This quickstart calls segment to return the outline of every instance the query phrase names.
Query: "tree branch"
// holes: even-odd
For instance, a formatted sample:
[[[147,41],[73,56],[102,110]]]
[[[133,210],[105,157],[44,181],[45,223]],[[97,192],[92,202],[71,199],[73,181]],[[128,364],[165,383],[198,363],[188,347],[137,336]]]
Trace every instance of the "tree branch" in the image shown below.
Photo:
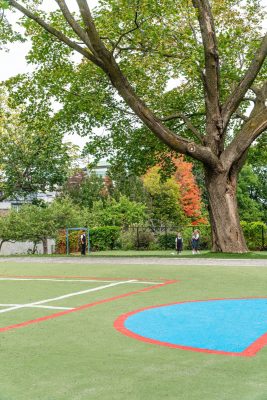
[[[217,131],[220,137],[222,130],[221,115],[219,99],[219,82],[220,78],[219,65],[219,59],[216,36],[213,18],[210,6],[208,0],[193,0],[193,6],[198,10],[198,18],[202,37],[205,59],[205,71],[203,77],[205,84],[204,84],[207,115],[207,127],[208,141],[214,149],[214,141],[217,141],[221,138],[216,135]]]
[[[237,86],[230,95],[223,106],[222,111],[222,115],[224,126],[228,126],[227,125],[232,115],[237,109],[244,96],[250,87],[254,92],[256,90],[252,85],[256,77],[260,70],[267,55],[267,35],[266,33],[251,63],[242,79]]]
[[[223,164],[226,168],[230,168],[233,164],[237,162],[248,149],[255,139],[262,133],[267,129],[267,107],[265,106],[255,116],[252,110],[252,117],[249,117],[242,127],[241,130],[221,155],[221,160]]]
[[[82,41],[82,43],[87,45],[88,48],[92,51],[91,43],[87,34],[75,19],[69,10],[69,9],[65,1],[66,0],[55,0],[58,4],[59,8],[60,8],[63,15],[70,26],[77,35]]]
[[[173,114],[164,118],[161,118],[161,121],[165,122],[168,121],[175,119],[182,119],[186,125],[189,130],[198,138],[201,143],[203,143],[203,138],[201,134],[198,130],[192,123],[189,118],[189,117],[182,113],[175,113],[177,114]],[[196,115],[198,114],[194,114],[192,115]]]
[[[13,0],[9,0],[9,4],[37,23],[42,27],[48,32],[54,36],[60,41],[64,43],[71,48],[75,50],[94,63],[100,66],[98,62],[94,56],[88,52],[88,51],[71,40],[61,32],[45,22],[45,21],[18,3],[17,1]]]
[[[122,33],[117,40],[113,47],[112,52],[113,54],[115,50],[116,49],[123,38],[124,37],[138,29],[139,29],[140,26],[137,21],[138,15],[137,10],[135,13],[135,20],[134,18],[135,27],[132,28],[127,31]]]

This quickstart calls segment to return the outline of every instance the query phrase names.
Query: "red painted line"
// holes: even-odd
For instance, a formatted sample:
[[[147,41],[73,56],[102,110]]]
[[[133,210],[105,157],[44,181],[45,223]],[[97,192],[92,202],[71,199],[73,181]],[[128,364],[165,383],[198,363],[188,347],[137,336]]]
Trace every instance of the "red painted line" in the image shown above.
[[[101,278],[97,277],[79,276],[70,276],[64,275],[66,276],[54,275],[39,275],[41,276],[35,275],[0,275],[0,278],[11,278],[40,279],[76,279],[93,280],[97,280],[102,281],[100,280],[115,281],[119,281],[127,279],[125,278],[107,278],[103,277]],[[170,280],[163,278],[148,279],[142,278],[135,278],[136,280],[141,282],[151,280],[164,281],[168,282]]]
[[[91,303],[83,305],[79,307],[73,309],[60,312],[50,315],[31,320],[25,321],[21,323],[8,326],[1,328],[0,327],[0,332],[5,332],[14,329],[20,328],[29,325],[42,322],[48,320],[60,317],[68,314],[86,309],[100,304],[106,303],[137,294],[155,289],[162,287],[166,285],[175,283],[178,281],[174,280],[169,280],[169,281],[149,287],[135,291],[116,296]]]
[[[253,356],[264,347],[267,345],[267,333],[265,333],[247,348],[243,353],[243,355],[248,356]]]
[[[216,350],[212,350],[206,349],[196,348],[188,346],[178,345],[160,341],[153,339],[147,338],[137,334],[129,330],[125,326],[125,322],[127,318],[133,315],[138,313],[149,309],[162,307],[176,304],[180,304],[194,302],[203,302],[223,300],[235,300],[265,298],[261,296],[262,297],[226,298],[221,298],[202,300],[191,300],[179,302],[165,304],[152,306],[143,308],[129,312],[120,316],[115,320],[114,324],[114,328],[123,334],[127,336],[135,339],[141,341],[149,343],[163,346],[171,348],[177,348],[183,350],[198,352],[203,353],[215,354],[231,356],[245,357],[249,357],[253,356],[263,348],[267,345],[267,333],[263,335],[254,342],[246,349],[242,352],[228,352]]]

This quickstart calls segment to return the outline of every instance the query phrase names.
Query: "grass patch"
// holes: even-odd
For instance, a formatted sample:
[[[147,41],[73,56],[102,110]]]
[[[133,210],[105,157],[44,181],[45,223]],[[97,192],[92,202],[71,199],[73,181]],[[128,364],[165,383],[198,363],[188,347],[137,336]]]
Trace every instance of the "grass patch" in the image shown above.
[[[204,250],[199,253],[201,254],[193,255],[191,251],[187,250],[183,251],[179,256],[175,251],[169,250],[144,250],[140,251],[134,250],[130,250],[126,251],[122,250],[108,250],[106,251],[91,252],[89,256],[87,253],[85,257],[140,257],[147,257],[170,258],[193,258],[224,259],[267,259],[267,251],[257,252],[249,252],[244,254],[234,253],[216,253]],[[53,254],[45,255],[41,254],[29,255],[21,255],[23,257],[35,258],[44,257],[67,257],[72,258],[81,257],[80,253],[73,253],[69,255],[63,254]],[[14,257],[19,257],[21,256],[17,254],[18,255],[0,256],[5,258],[7,257],[11,259]]]

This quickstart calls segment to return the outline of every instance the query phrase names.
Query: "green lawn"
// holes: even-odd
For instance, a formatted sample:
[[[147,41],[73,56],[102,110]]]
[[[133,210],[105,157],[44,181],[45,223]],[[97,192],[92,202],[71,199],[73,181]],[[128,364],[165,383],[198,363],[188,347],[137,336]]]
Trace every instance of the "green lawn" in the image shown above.
[[[177,255],[176,250],[168,250],[111,250],[91,252],[90,255],[86,254],[86,257],[90,256],[91,257],[158,257],[162,258],[166,257],[169,258],[208,258],[231,259],[235,258],[246,259],[267,259],[267,251],[252,251],[244,254],[232,253],[215,253],[208,250],[201,250],[199,254],[195,255],[192,255],[192,251],[188,250],[184,250],[180,255]],[[24,255],[23,253],[23,257],[66,257],[66,254],[54,254],[44,255],[40,254],[30,255]],[[78,252],[76,253],[72,253],[67,257],[80,257],[80,253]],[[7,257],[11,259],[18,256],[17,254],[8,256],[0,255],[0,259],[2,257],[6,258]]]
[[[267,267],[230,267],[226,268],[213,266],[201,267],[158,265],[97,265],[75,264],[75,258],[72,264],[41,264],[37,263],[17,264],[11,261],[0,264],[0,276],[60,276],[93,277],[126,280],[135,278],[158,282],[162,279],[175,279],[180,281],[159,288],[109,302],[56,318],[0,333],[1,337],[0,344],[1,359],[0,368],[0,400],[160,400],[164,399],[185,400],[267,400],[267,346],[253,357],[235,357],[185,351],[142,342],[123,335],[113,328],[113,322],[122,314],[137,309],[160,304],[199,299],[228,298],[267,296]],[[47,303],[56,307],[76,307],[147,287],[145,283],[128,284],[109,287],[101,291],[89,292],[91,288],[110,284],[101,282],[84,282],[72,281],[21,281],[0,280],[0,311],[5,308],[4,304],[28,303],[61,297],[61,299]],[[24,308],[0,314],[0,327],[11,325],[49,315],[58,311],[39,308]],[[70,293],[80,292],[88,289],[88,294],[72,297],[63,297]]]
[[[105,256],[130,257],[152,257],[189,258],[193,257],[200,258],[240,258],[253,259],[258,258],[263,259],[267,259],[267,251],[250,252],[245,254],[231,253],[214,253],[207,250],[200,251],[200,253],[196,255],[192,255],[192,251],[188,250],[183,251],[179,256],[175,250],[142,250],[144,251],[132,250],[127,251],[119,250],[108,250],[104,251],[93,252],[89,255],[93,257]],[[78,252],[76,255],[80,255]]]

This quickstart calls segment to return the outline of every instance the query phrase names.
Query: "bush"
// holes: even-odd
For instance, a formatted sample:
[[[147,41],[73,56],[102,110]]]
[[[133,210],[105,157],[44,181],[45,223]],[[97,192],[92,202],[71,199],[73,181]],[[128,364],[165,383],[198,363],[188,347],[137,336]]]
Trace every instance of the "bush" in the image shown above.
[[[155,244],[155,239],[153,233],[146,229],[134,228],[132,228],[127,231],[122,231],[120,237],[120,244],[122,249],[125,250],[141,250],[150,249],[153,244]]]
[[[154,242],[155,240],[153,233],[149,230],[137,230],[136,233],[135,245],[135,249],[142,250],[149,249]]]
[[[172,233],[168,233],[160,234],[157,239],[157,242],[160,249],[175,249],[175,243],[176,233],[170,232]]]
[[[267,227],[265,223],[261,222],[246,222],[242,221],[241,224],[247,245],[250,250],[264,250],[267,246],[267,239],[266,241],[267,233]]]
[[[82,234],[82,230],[80,231],[70,231],[69,234],[69,252],[72,253],[79,252],[80,250],[80,235]],[[64,230],[60,230],[56,238],[56,247],[55,252],[58,254],[66,254],[66,231]]]
[[[120,227],[108,226],[103,226],[105,227],[101,227],[90,229],[90,243],[91,251],[111,250],[115,248],[119,238],[120,234]]]
[[[131,250],[135,248],[136,238],[136,233],[132,230],[128,230],[130,231],[121,231],[119,242],[120,248],[123,250]]]

